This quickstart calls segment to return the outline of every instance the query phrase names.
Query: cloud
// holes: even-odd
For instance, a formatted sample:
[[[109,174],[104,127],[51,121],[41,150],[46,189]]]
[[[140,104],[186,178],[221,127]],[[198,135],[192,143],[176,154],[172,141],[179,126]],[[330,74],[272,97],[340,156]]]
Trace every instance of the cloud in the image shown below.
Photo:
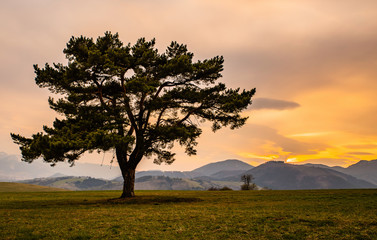
[[[312,132],[308,133],[303,133],[293,134],[289,136],[291,137],[315,137],[322,136],[326,135],[333,134],[333,132]]]
[[[171,0],[155,1],[75,1],[55,1],[41,0],[31,3],[27,1],[0,1],[0,19],[4,36],[11,36],[0,39],[0,73],[2,77],[1,86],[3,90],[0,101],[4,103],[0,107],[0,146],[12,153],[20,153],[9,137],[9,131],[28,135],[39,130],[42,123],[49,125],[55,115],[48,107],[46,99],[49,94],[46,89],[40,89],[35,85],[32,65],[65,61],[62,50],[70,37],[82,35],[95,38],[108,30],[118,32],[122,41],[134,43],[139,37],[156,38],[156,45],[162,52],[172,39],[187,45],[197,59],[209,58],[219,54],[225,57],[224,69],[222,81],[232,88],[257,88],[257,97],[246,114],[250,117],[246,126],[236,131],[220,131],[214,135],[209,134],[201,136],[199,148],[202,154],[195,159],[199,165],[225,157],[229,158],[241,152],[251,155],[266,156],[292,153],[298,159],[300,154],[313,154],[304,159],[344,163],[347,157],[338,154],[350,152],[367,153],[377,149],[376,111],[377,77],[376,59],[377,51],[377,1],[365,0],[362,5],[358,0],[346,0],[341,2],[324,0],[254,1],[242,0],[230,1],[226,0],[176,1]],[[193,167],[193,160],[182,157],[185,164],[181,169]],[[331,149],[321,155],[315,154],[327,147]],[[209,126],[202,126],[204,130],[210,132]],[[176,168],[180,160],[171,167]],[[348,158],[356,160],[357,155]]]
[[[251,156],[255,155],[266,156],[270,156],[274,155],[274,158],[284,155],[288,156],[291,155],[304,155],[315,154],[320,151],[324,150],[330,146],[326,144],[322,143],[318,143],[303,141],[301,141],[287,137],[282,134],[276,129],[270,127],[257,124],[251,124],[251,123],[244,126],[240,131],[250,133],[248,134],[240,134],[236,136],[232,137],[231,142],[243,153],[244,157],[247,152]],[[229,138],[227,141],[229,145]]]
[[[345,145],[344,147],[351,149],[377,149],[377,144],[358,144],[354,145]]]
[[[251,109],[256,110],[268,109],[273,110],[282,110],[293,109],[301,106],[299,104],[295,102],[282,100],[267,98],[257,98],[253,100],[253,105],[252,103]]]
[[[346,154],[355,155],[375,155],[375,154],[367,152],[349,152]]]

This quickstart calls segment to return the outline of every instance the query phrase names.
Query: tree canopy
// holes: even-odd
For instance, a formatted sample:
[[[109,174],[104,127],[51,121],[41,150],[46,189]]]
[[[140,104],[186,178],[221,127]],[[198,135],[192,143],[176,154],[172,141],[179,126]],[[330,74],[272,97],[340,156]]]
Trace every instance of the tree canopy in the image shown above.
[[[42,132],[34,134],[30,138],[11,133],[14,142],[19,144],[24,161],[30,162],[40,157],[52,164],[66,160],[72,164],[86,151],[107,151],[114,148],[126,185],[127,179],[134,178],[134,170],[143,157],[154,157],[154,163],[173,163],[175,154],[171,151],[175,142],[184,147],[187,154],[196,154],[195,146],[202,131],[199,125],[201,121],[211,121],[213,132],[226,125],[233,129],[238,128],[245,124],[247,118],[239,115],[250,103],[256,89],[247,90],[231,89],[217,81],[222,75],[224,59],[220,55],[210,59],[193,61],[193,53],[189,52],[186,45],[172,42],[162,54],[155,47],[155,39],[148,41],[142,37],[133,45],[129,44],[125,45],[120,41],[118,34],[107,32],[96,40],[82,36],[70,38],[64,51],[69,64],[65,65],[60,63],[51,65],[47,64],[42,68],[34,64],[36,77],[35,82],[39,87],[46,88],[62,97],[55,99],[50,97],[48,101],[51,108],[63,116],[55,120],[52,127],[44,126]],[[126,196],[133,196],[133,181],[125,192],[132,192]]]

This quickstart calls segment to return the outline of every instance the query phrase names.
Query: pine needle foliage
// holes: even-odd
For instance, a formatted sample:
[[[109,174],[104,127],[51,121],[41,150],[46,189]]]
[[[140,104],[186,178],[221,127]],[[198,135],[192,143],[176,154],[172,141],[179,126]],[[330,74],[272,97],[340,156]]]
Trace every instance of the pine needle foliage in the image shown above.
[[[11,137],[20,147],[24,161],[30,162],[40,157],[52,165],[62,161],[67,161],[72,164],[85,152],[114,150],[125,181],[129,181],[128,195],[133,195],[133,181],[135,168],[144,157],[154,157],[154,162],[158,164],[165,163],[170,164],[175,160],[172,148],[177,143],[184,147],[188,155],[196,154],[195,146],[202,131],[199,125],[201,121],[211,121],[213,132],[227,125],[232,129],[238,128],[245,124],[247,118],[239,115],[250,103],[256,89],[247,90],[231,89],[217,81],[222,75],[224,59],[221,55],[201,61],[193,61],[194,54],[188,51],[187,46],[173,41],[162,54],[155,47],[155,39],[148,41],[141,37],[134,45],[121,43],[118,35],[107,32],[96,40],[83,36],[71,38],[63,52],[68,60],[68,64],[64,65],[60,63],[41,67],[34,65],[36,84],[42,88],[46,88],[62,97],[58,99],[49,98],[49,107],[64,117],[55,120],[52,127],[44,126],[44,132],[35,133],[29,138],[12,133]]]

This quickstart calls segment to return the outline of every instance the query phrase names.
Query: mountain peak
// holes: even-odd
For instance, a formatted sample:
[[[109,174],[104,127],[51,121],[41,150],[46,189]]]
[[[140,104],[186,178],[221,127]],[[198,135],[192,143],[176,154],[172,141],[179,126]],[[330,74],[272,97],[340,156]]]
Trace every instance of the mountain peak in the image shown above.
[[[252,168],[253,168],[253,166],[242,161],[235,159],[227,159],[227,160],[211,163],[203,166],[192,171],[193,172],[208,176],[216,173],[222,171],[242,170],[246,171]]]
[[[268,161],[265,163],[263,164],[287,164],[283,161],[275,161],[271,160],[273,161]]]
[[[377,160],[360,160],[360,161],[354,164],[349,166],[348,168],[351,168],[356,166],[361,167],[359,166],[364,166],[377,165]]]

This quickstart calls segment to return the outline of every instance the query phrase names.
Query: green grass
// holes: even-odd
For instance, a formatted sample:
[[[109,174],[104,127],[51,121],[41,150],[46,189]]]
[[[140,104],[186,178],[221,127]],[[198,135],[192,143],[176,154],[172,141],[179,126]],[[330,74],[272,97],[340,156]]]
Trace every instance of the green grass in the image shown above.
[[[311,191],[136,191],[137,197],[125,201],[114,199],[120,195],[120,191],[51,192],[27,193],[0,193],[0,239],[207,239],[366,239],[377,239],[377,190],[313,190]]]
[[[38,192],[57,191],[66,191],[66,190],[58,188],[47,187],[45,186],[41,186],[29,184],[20,183],[8,182],[0,182],[0,192]]]

